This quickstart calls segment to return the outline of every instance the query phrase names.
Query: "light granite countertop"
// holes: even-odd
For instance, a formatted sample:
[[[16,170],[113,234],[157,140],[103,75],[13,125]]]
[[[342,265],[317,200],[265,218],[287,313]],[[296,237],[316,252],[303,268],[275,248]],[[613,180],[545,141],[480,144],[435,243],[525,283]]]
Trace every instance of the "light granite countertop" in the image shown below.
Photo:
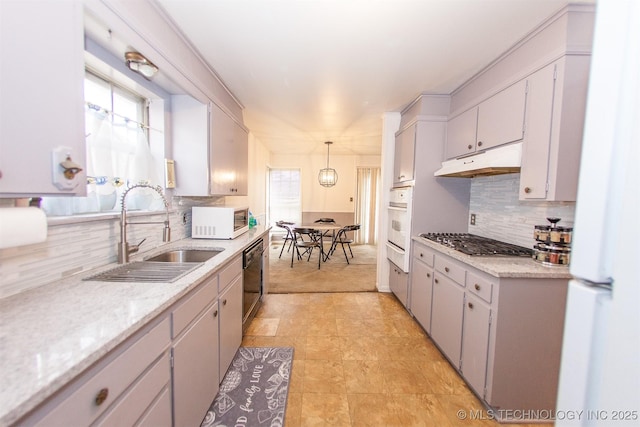
[[[169,249],[182,248],[223,248],[222,252],[188,274],[171,283],[122,283],[91,281],[81,281],[86,277],[117,267],[115,263],[18,294],[0,300],[0,385],[0,426],[10,425],[35,408],[167,309],[258,238],[270,230],[260,225],[233,240],[184,239],[169,243],[141,256],[132,256],[131,262],[138,261]]]
[[[567,266],[546,266],[534,261],[531,257],[490,256],[473,256],[465,254],[422,237],[416,236],[412,236],[413,240],[433,249],[438,252],[444,254],[484,272],[496,277],[503,278],[540,278],[569,279],[572,277]]]

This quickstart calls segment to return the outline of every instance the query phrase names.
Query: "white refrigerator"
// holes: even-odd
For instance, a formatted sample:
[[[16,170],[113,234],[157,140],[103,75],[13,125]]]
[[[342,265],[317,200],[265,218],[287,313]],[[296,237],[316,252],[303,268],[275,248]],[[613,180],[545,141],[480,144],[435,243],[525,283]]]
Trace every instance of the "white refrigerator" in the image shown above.
[[[557,404],[556,425],[561,426],[635,426],[640,425],[640,252],[639,248],[640,192],[640,0],[597,0],[596,22],[574,229],[570,269],[573,279],[569,283]]]

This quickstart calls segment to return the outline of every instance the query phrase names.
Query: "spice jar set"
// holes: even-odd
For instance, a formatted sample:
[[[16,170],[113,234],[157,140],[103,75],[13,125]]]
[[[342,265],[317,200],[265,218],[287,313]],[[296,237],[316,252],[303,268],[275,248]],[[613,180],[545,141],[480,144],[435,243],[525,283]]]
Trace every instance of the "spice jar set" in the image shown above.
[[[537,243],[534,246],[533,259],[545,265],[549,265],[553,266],[560,265],[568,265],[570,261],[572,234],[572,227],[558,226],[557,224],[561,218],[546,218],[551,225],[538,225],[534,226],[534,237]]]

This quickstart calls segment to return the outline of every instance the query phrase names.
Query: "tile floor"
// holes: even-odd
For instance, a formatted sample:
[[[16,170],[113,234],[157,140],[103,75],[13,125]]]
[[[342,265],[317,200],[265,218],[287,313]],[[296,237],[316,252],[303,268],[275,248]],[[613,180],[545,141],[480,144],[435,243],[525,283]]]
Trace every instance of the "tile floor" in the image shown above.
[[[490,419],[483,406],[408,313],[391,294],[372,292],[360,293],[322,293],[270,294],[266,296],[261,308],[245,334],[242,346],[291,346],[295,348],[285,424],[286,427],[309,426],[403,426],[506,426]]]

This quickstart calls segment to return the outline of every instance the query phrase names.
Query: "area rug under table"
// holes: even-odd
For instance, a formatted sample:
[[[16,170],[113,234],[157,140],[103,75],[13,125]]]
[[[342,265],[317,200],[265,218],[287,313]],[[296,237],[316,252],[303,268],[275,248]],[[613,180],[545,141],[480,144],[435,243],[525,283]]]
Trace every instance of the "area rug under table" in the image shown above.
[[[223,380],[219,392],[209,409],[200,427],[227,426],[269,426],[274,427],[283,426],[285,413],[293,354],[294,349],[290,347],[241,347],[236,354],[228,371]]]

